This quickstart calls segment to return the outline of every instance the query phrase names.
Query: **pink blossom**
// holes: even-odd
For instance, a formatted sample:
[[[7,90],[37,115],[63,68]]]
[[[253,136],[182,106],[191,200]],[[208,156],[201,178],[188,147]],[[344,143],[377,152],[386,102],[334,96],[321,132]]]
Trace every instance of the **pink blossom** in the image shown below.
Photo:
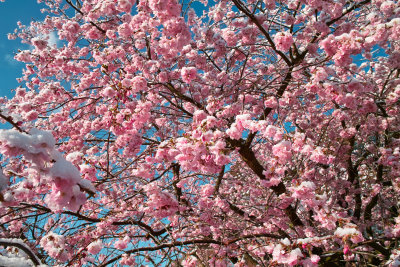
[[[350,138],[354,136],[357,132],[357,130],[353,127],[352,127],[345,129],[340,132],[340,136],[343,138]]]
[[[238,128],[236,123],[233,123],[230,129],[229,129],[225,132],[233,139],[240,139],[242,135],[242,131]]]
[[[202,195],[206,197],[210,196],[212,195],[214,191],[214,187],[212,185],[208,184],[203,186],[202,187]]]
[[[25,116],[28,121],[32,121],[38,118],[38,113],[35,111],[32,111],[28,112]]]
[[[197,266],[198,262],[197,258],[193,256],[190,256],[188,257],[182,261],[182,265],[185,267],[193,267]]]
[[[351,251],[350,247],[346,244],[343,249],[343,254],[346,255],[351,255]]]
[[[47,16],[33,20],[28,26],[18,22],[17,29],[8,36],[31,46],[16,53],[15,58],[24,65],[18,79],[19,87],[0,99],[0,122],[6,125],[0,131],[0,225],[0,244],[10,240],[9,235],[23,236],[15,250],[10,244],[1,252],[0,265],[7,265],[24,251],[24,261],[37,265],[99,266],[106,265],[167,265],[171,260],[186,266],[314,266],[335,264],[335,257],[324,257],[334,251],[357,266],[370,261],[380,265],[398,265],[400,252],[396,248],[396,238],[400,237],[400,218],[395,211],[400,191],[400,88],[398,75],[400,23],[398,0],[347,1],[292,0],[288,1],[262,0],[235,1],[125,0],[50,1],[38,0]],[[381,241],[379,247],[370,246],[373,239]],[[57,35],[62,42],[52,46]],[[391,251],[384,257],[380,257],[381,251]]]
[[[102,92],[102,95],[105,97],[111,97],[115,96],[116,93],[114,89],[110,87],[106,87]]]
[[[118,0],[118,7],[117,7],[120,11],[129,13],[131,10],[132,6],[134,2],[135,1],[129,0]]]
[[[293,266],[297,264],[299,262],[299,258],[302,258],[303,256],[303,255],[298,247],[290,252],[289,256],[286,261],[287,262],[289,266]]]
[[[311,262],[315,264],[316,264],[320,261],[320,257],[318,255],[313,254],[310,258],[311,258]]]
[[[344,239],[351,239],[354,243],[358,243],[364,240],[363,236],[362,235],[359,230],[357,230],[355,225],[349,224],[344,228],[339,227],[337,228],[334,234],[339,237],[340,237]]]
[[[65,242],[65,238],[61,235],[51,232],[48,233],[48,234],[43,237],[40,241],[40,245],[42,246],[44,250],[48,252],[51,257],[59,259],[60,261],[64,261],[68,259],[70,257],[69,256]]]
[[[131,80],[132,82],[132,92],[137,93],[135,92],[146,91],[147,87],[147,82],[145,78],[140,76],[136,76]]]
[[[192,80],[196,79],[197,75],[197,71],[196,68],[192,67],[184,67],[183,69],[182,67],[181,74],[182,80],[186,83],[191,83]]]
[[[388,16],[392,15],[394,10],[396,7],[396,6],[395,2],[391,1],[386,1],[382,3],[380,7],[381,11],[387,16]]]
[[[291,149],[291,143],[288,141],[281,141],[281,142],[277,144],[272,147],[272,151],[274,155],[274,156],[278,157],[280,163],[285,163],[290,160],[292,156]]]
[[[121,258],[120,264],[121,263],[123,265],[131,266],[135,266],[136,264],[134,256],[126,254],[123,254]]]
[[[275,1],[273,0],[264,0],[264,5],[265,3],[266,8],[271,9],[271,10],[275,8]]]
[[[103,244],[101,240],[97,240],[97,241],[91,243],[88,247],[88,252],[92,253],[93,254],[98,254],[101,250],[103,248]]]
[[[291,34],[287,32],[280,32],[276,34],[274,38],[274,42],[277,49],[284,52],[287,52],[290,48],[293,42],[293,38]]]
[[[47,42],[48,41],[37,38],[34,38],[33,40],[32,38],[32,43],[38,50],[42,50],[46,48],[47,48]]]
[[[114,247],[118,249],[123,250],[126,248],[127,248],[129,241],[130,243],[130,238],[127,236],[123,237],[125,238],[118,240],[119,241],[115,242]]]
[[[131,28],[129,23],[124,23],[120,25],[118,29],[118,33],[121,37],[128,38],[133,34],[133,30]]]
[[[318,163],[327,164],[328,162],[328,158],[323,151],[321,147],[317,147],[312,153],[310,159]],[[311,151],[311,147],[309,147],[310,150],[308,151]]]

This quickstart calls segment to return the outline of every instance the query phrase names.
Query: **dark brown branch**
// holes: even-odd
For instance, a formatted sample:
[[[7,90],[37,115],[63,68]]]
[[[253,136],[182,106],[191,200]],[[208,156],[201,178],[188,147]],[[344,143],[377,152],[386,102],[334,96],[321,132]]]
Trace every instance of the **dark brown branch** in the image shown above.
[[[355,190],[359,190],[360,187],[358,177],[358,168],[353,165],[351,157],[351,154],[354,148],[355,142],[355,137],[350,138],[350,145],[351,149],[348,156],[347,163],[348,183],[349,181],[352,185],[355,184]],[[357,219],[360,219],[361,213],[361,209],[362,203],[361,196],[360,192],[357,192],[355,196],[355,207],[353,216]],[[359,126],[355,128],[358,130]]]
[[[277,49],[272,39],[269,34],[261,24],[258,20],[255,15],[250,12],[245,6],[243,6],[240,0],[232,0],[236,7],[246,15],[259,29],[266,38],[271,47],[290,67],[293,63],[288,59],[284,53],[278,50]]]
[[[288,71],[285,76],[284,80],[282,81],[281,85],[277,91],[276,95],[278,99],[282,97],[283,94],[289,85],[290,81],[292,77],[292,73],[293,67],[290,67]],[[269,115],[273,109],[269,107],[268,107],[264,109],[263,114],[259,117],[258,121],[263,120],[265,120]],[[256,134],[256,132],[251,132],[247,138],[246,143],[247,148],[248,146],[249,148]]]
[[[170,83],[165,83],[167,84],[162,84],[165,85],[169,90],[169,91],[178,97],[182,100],[186,101],[193,104],[194,105],[198,108],[204,110],[206,109],[202,106],[202,105],[191,98],[185,95],[180,92]]]
[[[328,27],[332,25],[336,22],[343,18],[344,16],[348,14],[352,11],[362,6],[371,2],[371,0],[364,0],[366,1],[358,2],[360,3],[354,5],[348,9],[344,12],[343,13],[343,14],[336,18],[326,23]]]
[[[124,221],[116,221],[111,224],[114,225],[118,226],[125,225],[135,225],[139,226],[143,228],[149,233],[154,236],[159,236],[167,232],[167,229],[163,229],[156,231],[150,226],[140,221],[135,220],[131,219],[128,219]],[[89,222],[96,223],[103,221],[101,219],[88,217],[84,215],[77,213],[69,211],[63,211],[62,214],[65,214],[70,215]],[[20,203],[23,205],[29,206],[51,213],[51,210],[48,208],[37,204],[33,205],[25,203]]]
[[[284,236],[272,234],[266,233],[260,233],[262,234],[258,234],[246,235],[242,236],[229,241],[228,244],[232,244],[242,240],[244,239],[248,239],[260,237],[265,237],[277,239],[283,239],[284,237]]]
[[[7,116],[3,115],[0,111],[0,118],[4,119],[5,121],[9,123],[16,129],[20,132],[28,133],[26,131],[21,128],[18,124],[14,122],[11,116]]]
[[[252,220],[256,220],[257,219],[256,216],[246,214],[246,212],[245,212],[241,209],[235,205],[231,203],[228,201],[227,200],[228,206],[229,204],[230,209],[239,215],[243,217],[245,217],[245,216]]]
[[[233,147],[239,148],[239,154],[241,158],[254,173],[262,180],[266,180],[264,173],[264,169],[257,159],[252,149],[247,146],[242,144],[240,141],[229,139],[227,139],[228,143]],[[303,226],[302,222],[296,213],[296,209],[289,205],[285,210],[286,215],[288,216],[293,226]],[[269,187],[274,191],[274,193],[278,196],[286,192],[286,188],[282,181],[277,185]]]
[[[216,244],[223,245],[223,243],[222,242],[210,239],[206,239],[202,240],[201,239],[197,240],[191,240],[179,242],[179,241],[174,242],[170,243],[167,243],[152,247],[143,247],[125,251],[125,254],[131,254],[146,251],[155,251],[160,250],[166,248],[170,248],[188,245],[201,244]],[[115,257],[104,263],[98,266],[101,267],[110,266],[110,264],[118,260],[123,256],[119,255]]]
[[[225,165],[223,166],[222,167],[217,179],[214,190],[214,195],[219,194],[219,190],[222,180],[223,177],[225,172]]]
[[[171,99],[170,99],[162,93],[159,93],[159,95],[169,102],[171,105],[177,108],[184,113],[190,117],[194,116],[193,115],[185,109],[177,104],[173,103]]]
[[[372,209],[377,205],[378,201],[379,194],[376,194],[370,201],[366,206],[364,210],[364,220],[367,224],[371,219],[372,215]],[[383,177],[383,165],[379,164],[377,170],[377,182],[381,182]],[[372,234],[371,227],[369,227],[368,226],[367,231],[371,236]]]
[[[67,3],[75,10],[80,14],[83,15],[85,14],[77,7],[70,1],[72,0],[66,0]],[[90,24],[95,27],[101,32],[104,34],[107,32],[99,26],[97,24],[92,21],[90,21]]]
[[[182,189],[176,185],[179,183],[180,179],[180,165],[177,163],[172,165],[172,170],[174,175],[174,179],[173,184],[172,182],[174,188],[177,199],[179,203],[181,203],[182,191]]]
[[[387,249],[380,245],[379,243],[375,242],[370,242],[372,243],[368,243],[367,245],[372,248],[380,252],[385,258],[386,259],[388,259],[389,258],[391,253],[389,252],[391,251]]]
[[[200,244],[210,244],[225,245],[229,245],[245,239],[250,239],[260,237],[264,237],[277,239],[281,239],[282,236],[266,233],[262,233],[264,234],[245,235],[226,242],[217,241],[212,239],[200,239],[196,240],[178,241],[170,243],[167,243],[152,247],[146,247],[138,248],[130,250],[123,252],[126,254],[131,254],[139,252],[148,251],[155,251],[166,248],[180,247],[180,246]],[[108,266],[112,263],[120,259],[123,255],[119,255],[98,266],[103,267]]]

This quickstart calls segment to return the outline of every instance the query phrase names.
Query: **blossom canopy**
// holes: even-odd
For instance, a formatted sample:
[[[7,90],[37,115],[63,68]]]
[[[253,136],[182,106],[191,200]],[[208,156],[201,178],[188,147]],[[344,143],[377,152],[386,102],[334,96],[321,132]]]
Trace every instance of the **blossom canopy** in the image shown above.
[[[10,36],[30,45],[28,50],[18,51],[14,59],[26,63],[12,99],[0,98],[0,119],[10,127],[0,130],[0,147],[2,170],[0,177],[0,262],[18,262],[24,266],[270,266],[344,266],[346,261],[360,265],[381,265],[398,266],[400,259],[400,218],[399,213],[400,171],[400,4],[396,1],[370,0],[280,0],[216,0],[40,0],[48,16],[42,21],[32,21],[30,25],[22,25]],[[48,41],[50,33],[60,39],[56,43]]]

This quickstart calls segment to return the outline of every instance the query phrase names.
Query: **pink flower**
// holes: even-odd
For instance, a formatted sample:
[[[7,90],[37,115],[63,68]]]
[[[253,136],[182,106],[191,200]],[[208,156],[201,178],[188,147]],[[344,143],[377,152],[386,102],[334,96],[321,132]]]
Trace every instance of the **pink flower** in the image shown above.
[[[198,110],[194,112],[193,116],[193,120],[195,123],[199,123],[203,121],[203,120],[207,118],[207,113],[202,110]]]
[[[272,147],[272,153],[277,157],[278,157],[280,163],[285,163],[290,160],[292,156],[291,147],[291,143],[288,141],[281,141],[281,142],[277,144]]]
[[[242,133],[243,129],[241,132],[238,128],[236,123],[233,123],[231,126],[226,132],[229,136],[230,138],[238,140],[239,139],[242,137]]]
[[[144,209],[148,212],[152,212],[156,217],[161,218],[167,217],[175,214],[178,210],[179,204],[175,197],[171,193],[161,191],[156,185],[150,184],[146,186],[148,198],[147,205],[149,207]]]
[[[271,10],[275,8],[275,0],[264,0],[264,5],[265,3],[266,8]]]
[[[114,247],[118,249],[122,250],[126,248],[127,248],[128,244],[130,241],[130,240],[129,236],[125,236],[122,240],[118,240],[118,241],[114,243]]]
[[[264,103],[264,104],[266,107],[275,108],[278,106],[278,102],[277,102],[276,98],[272,97],[270,97],[266,99]]]
[[[392,15],[394,10],[396,7],[396,6],[395,2],[391,1],[386,1],[382,3],[380,7],[381,11],[387,16],[388,16]]]
[[[103,244],[101,240],[97,240],[97,241],[91,243],[88,247],[88,252],[94,254],[98,254],[101,250],[103,248]]]
[[[350,138],[356,135],[357,131],[354,127],[350,127],[350,128],[345,129],[340,132],[340,136],[345,139]]]
[[[299,259],[303,257],[303,254],[302,254],[300,249],[298,247],[290,252],[289,256],[286,261],[290,265],[288,266],[293,266],[297,264],[299,261]]]
[[[43,49],[47,48],[47,42],[48,41],[37,38],[33,38],[32,40],[32,44],[39,50],[45,50]]]
[[[118,0],[118,4],[117,9],[123,12],[125,12],[129,13],[131,10],[132,6],[134,2],[133,0]]]
[[[332,56],[335,55],[337,48],[337,41],[336,41],[334,36],[330,35],[329,36],[320,42],[320,45],[325,51],[328,56]]]
[[[313,254],[310,258],[311,258],[311,262],[315,264],[316,264],[320,261],[320,257],[318,255]]]
[[[300,199],[312,199],[314,194],[314,191],[316,187],[314,183],[309,181],[305,181],[307,182],[303,182],[298,186],[293,189],[293,192],[292,197],[294,197]]]
[[[116,95],[116,91],[112,88],[110,87],[106,87],[101,93],[103,97],[107,97],[111,98],[115,96]]]
[[[284,52],[287,52],[290,48],[293,42],[293,38],[291,34],[287,32],[280,32],[276,34],[274,38],[274,42],[277,49]]]
[[[207,197],[211,196],[214,192],[214,186],[210,185],[211,184],[206,184],[201,187],[201,192],[202,196]]]
[[[349,239],[354,243],[358,243],[364,240],[364,239],[360,231],[356,229],[356,225],[351,224],[347,224],[345,228],[338,227],[335,232],[334,235],[343,239],[344,240]]]
[[[345,255],[350,255],[351,253],[350,247],[346,244],[343,249],[344,256]]]
[[[198,261],[196,257],[192,256],[189,256],[187,257],[183,260],[181,264],[185,267],[193,267],[198,266]]]
[[[79,31],[80,30],[80,26],[77,22],[73,21],[69,21],[64,24],[63,23],[62,29],[63,30],[59,31],[59,37],[60,39],[64,39],[71,42],[72,41],[74,40],[76,35]]]
[[[51,232],[50,232],[40,240],[40,244],[43,248],[51,257],[61,260],[59,261],[63,261],[67,260],[69,256],[66,249],[66,241],[64,236]]]
[[[132,92],[137,93],[137,92],[146,91],[148,87],[147,86],[147,82],[145,78],[141,76],[136,76],[131,80],[132,82]]]
[[[327,164],[328,163],[328,159],[326,155],[324,153],[321,147],[317,147],[312,153],[310,159],[315,162],[323,164]],[[303,150],[307,149],[305,148],[312,149],[311,147],[307,146],[307,147],[305,146]],[[306,152],[305,150],[303,153]]]
[[[28,112],[25,116],[28,121],[32,121],[37,119],[38,117],[38,112],[34,111],[29,111],[31,112]]]
[[[197,75],[197,69],[193,67],[183,67],[181,71],[181,75],[182,79],[185,83],[191,83],[192,80],[196,79]]]
[[[124,265],[129,266],[136,266],[136,264],[135,259],[133,255],[123,254],[121,258],[120,264],[126,266]]]
[[[317,69],[316,67],[315,73],[313,77],[313,80],[316,82],[318,82],[326,80],[328,77],[328,75],[325,69],[320,67],[318,67]]]
[[[121,37],[128,38],[132,35],[133,32],[129,24],[130,23],[125,23],[121,24],[118,28],[118,32]]]
[[[235,46],[237,42],[238,38],[238,37],[233,30],[228,29],[224,29],[223,33],[222,35],[228,46]]]
[[[179,15],[181,10],[181,6],[179,5],[178,1],[174,0],[150,0],[149,3],[149,7],[160,17],[164,19],[178,16]]]
[[[93,27],[93,28],[90,29],[92,30],[87,31],[86,34],[85,34],[88,39],[93,39],[95,40],[100,38],[101,34],[101,33],[97,28]]]
[[[268,125],[265,130],[264,133],[264,137],[271,138],[273,138],[275,135],[279,130],[280,129],[276,127],[271,125]]]

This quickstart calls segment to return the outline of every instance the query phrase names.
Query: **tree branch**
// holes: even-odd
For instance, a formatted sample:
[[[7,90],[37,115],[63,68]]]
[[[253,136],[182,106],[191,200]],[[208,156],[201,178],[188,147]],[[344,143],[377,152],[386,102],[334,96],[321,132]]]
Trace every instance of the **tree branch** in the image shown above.
[[[9,246],[15,247],[23,251],[30,259],[34,264],[36,266],[41,265],[41,263],[39,259],[35,254],[22,240],[18,239],[0,238],[0,246],[9,247],[11,247]]]
[[[266,180],[264,173],[263,175],[264,169],[258,161],[252,149],[245,145],[244,145],[239,141],[228,138],[227,140],[231,145],[233,147],[238,147],[241,158],[254,173],[262,180]],[[303,226],[302,222],[296,213],[296,209],[289,205],[285,210],[286,215],[288,216],[291,222],[295,226]],[[278,196],[286,192],[286,188],[283,182],[281,182],[277,185],[269,187],[274,191],[274,193]]]
[[[274,43],[269,34],[260,23],[254,14],[250,13],[250,11],[244,6],[242,4],[240,0],[232,0],[236,7],[241,11],[256,25],[266,38],[272,49],[285,61],[287,65],[291,66],[292,62],[288,59],[284,53],[278,50],[277,49]]]

